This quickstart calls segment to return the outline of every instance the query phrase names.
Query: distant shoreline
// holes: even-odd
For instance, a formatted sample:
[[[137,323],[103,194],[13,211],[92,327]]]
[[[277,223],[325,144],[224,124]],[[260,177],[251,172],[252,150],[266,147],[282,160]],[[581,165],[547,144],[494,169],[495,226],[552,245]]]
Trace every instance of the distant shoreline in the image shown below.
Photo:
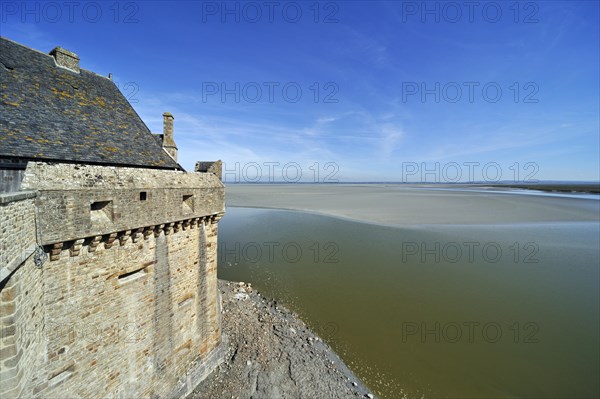
[[[549,192],[574,193],[581,193],[600,194],[600,183],[594,184],[589,184],[585,183],[579,184],[559,184],[534,183],[532,184],[510,184],[488,185],[487,186],[503,188],[513,188],[535,190]],[[476,187],[480,185],[472,185]]]
[[[464,182],[450,183],[446,182],[442,183],[430,182],[362,182],[359,181],[355,182],[325,182],[321,183],[307,182],[223,182],[227,185],[253,186],[264,185],[270,186],[289,185],[320,185],[324,186],[363,185],[389,185],[410,186],[417,187],[421,186],[432,187],[444,187],[467,188],[476,187],[511,188],[561,193],[579,193],[600,194],[600,182],[548,182],[514,183],[506,182],[492,183],[484,182],[468,183]]]

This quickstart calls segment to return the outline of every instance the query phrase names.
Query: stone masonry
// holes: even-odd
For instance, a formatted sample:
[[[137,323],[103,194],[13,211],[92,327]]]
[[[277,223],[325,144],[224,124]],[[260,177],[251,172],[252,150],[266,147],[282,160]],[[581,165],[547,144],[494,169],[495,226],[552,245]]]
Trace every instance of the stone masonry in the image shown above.
[[[164,112],[164,134],[152,134],[111,79],[80,68],[78,55],[58,46],[47,55],[0,36],[0,177],[4,180],[0,188],[0,398],[177,398],[190,393],[223,359],[220,300],[217,285],[217,245],[218,223],[224,213],[224,189],[220,174],[220,161],[201,163],[205,169],[187,173],[178,162],[173,129],[174,116]]]
[[[0,392],[3,397],[98,397],[171,397],[186,394],[221,361],[220,328],[217,282],[217,223],[223,213],[223,185],[214,174],[81,165],[30,162],[23,183],[25,189],[36,190],[37,195],[14,194],[15,201],[2,203],[2,226],[3,264],[9,265],[7,258],[17,259],[18,266],[4,272],[10,276],[2,282],[0,297],[2,334],[0,342],[1,380]],[[44,249],[40,266],[34,264],[36,241]],[[99,202],[106,204],[101,210],[93,205]]]
[[[5,398],[18,397],[22,387],[32,376],[38,356],[42,353],[41,342],[28,334],[33,333],[43,325],[42,285],[38,284],[42,276],[42,271],[35,267],[33,254],[36,247],[34,193],[21,193],[0,196],[0,266],[0,331],[0,397]]]

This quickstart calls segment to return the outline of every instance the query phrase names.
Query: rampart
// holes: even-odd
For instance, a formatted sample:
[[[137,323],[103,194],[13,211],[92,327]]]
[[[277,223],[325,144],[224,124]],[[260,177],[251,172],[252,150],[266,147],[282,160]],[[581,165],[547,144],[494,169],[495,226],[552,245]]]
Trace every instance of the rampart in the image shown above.
[[[222,359],[219,300],[217,286],[217,224],[224,211],[223,185],[215,174],[134,168],[29,162],[20,192],[0,197],[1,235],[0,328],[0,394],[1,398],[24,397],[64,398],[69,397],[179,397],[191,391]]]

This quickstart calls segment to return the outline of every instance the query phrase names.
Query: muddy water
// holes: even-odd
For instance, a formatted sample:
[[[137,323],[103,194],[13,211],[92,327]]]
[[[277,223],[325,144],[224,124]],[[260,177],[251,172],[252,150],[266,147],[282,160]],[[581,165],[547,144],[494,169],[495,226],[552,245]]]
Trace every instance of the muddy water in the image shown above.
[[[417,227],[385,227],[300,212],[229,207],[219,226],[219,278],[251,282],[260,292],[277,299],[296,312],[322,336],[375,393],[387,398],[424,396],[462,398],[532,397],[539,398],[594,397],[599,396],[599,252],[600,228],[597,222],[565,222],[498,225],[432,225]]]

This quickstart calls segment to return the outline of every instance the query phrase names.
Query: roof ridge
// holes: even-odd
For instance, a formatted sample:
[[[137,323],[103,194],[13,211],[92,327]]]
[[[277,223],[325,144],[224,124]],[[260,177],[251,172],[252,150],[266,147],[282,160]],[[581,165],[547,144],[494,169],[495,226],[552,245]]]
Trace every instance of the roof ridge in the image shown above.
[[[54,64],[58,67],[63,69],[70,70],[70,69],[57,64],[55,57],[49,54],[31,47],[25,45],[8,38],[0,35],[0,40],[5,40],[28,50],[48,57],[53,60]],[[114,83],[112,79],[106,76],[102,75],[90,70],[80,67],[80,70],[85,72],[90,73],[108,80]],[[68,51],[70,51],[61,46],[55,46],[55,47],[60,47]]]
[[[181,170],[185,169],[165,151],[136,110],[113,80],[89,70],[78,68],[79,73],[69,68],[59,68],[53,56],[31,48],[4,37],[0,37],[0,60],[8,69],[0,68],[0,84],[4,92],[0,104],[3,110],[0,114],[0,155],[10,157],[18,157],[31,160],[42,159],[63,162],[69,161],[110,165],[129,165],[133,167],[152,167]]]

